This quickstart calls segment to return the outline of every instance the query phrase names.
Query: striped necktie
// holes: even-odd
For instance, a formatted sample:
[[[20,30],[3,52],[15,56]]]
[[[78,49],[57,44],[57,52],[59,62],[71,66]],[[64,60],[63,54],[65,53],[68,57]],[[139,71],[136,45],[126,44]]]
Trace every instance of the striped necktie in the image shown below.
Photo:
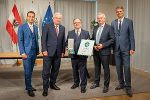
[[[97,35],[96,44],[99,44],[100,39],[101,35],[102,27],[101,25],[100,27]]]
[[[57,38],[59,33],[58,30],[58,25],[56,25],[56,28]]]
[[[33,26],[30,26],[30,28],[33,34]]]

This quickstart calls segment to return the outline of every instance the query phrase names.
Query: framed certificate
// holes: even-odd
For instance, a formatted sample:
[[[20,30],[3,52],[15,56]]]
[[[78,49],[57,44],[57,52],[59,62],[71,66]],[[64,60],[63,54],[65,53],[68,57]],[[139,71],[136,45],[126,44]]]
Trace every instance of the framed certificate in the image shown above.
[[[82,39],[81,41],[77,55],[91,56],[93,51],[94,43],[96,41],[92,40],[88,40]]]

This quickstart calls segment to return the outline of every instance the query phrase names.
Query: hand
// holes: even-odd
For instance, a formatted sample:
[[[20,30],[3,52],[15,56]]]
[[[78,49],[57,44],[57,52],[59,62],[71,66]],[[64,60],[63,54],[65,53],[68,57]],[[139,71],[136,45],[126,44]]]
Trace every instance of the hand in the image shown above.
[[[134,50],[130,50],[130,54],[134,54]]]
[[[111,50],[111,54],[114,54],[114,52],[115,51]]]
[[[39,52],[36,54],[39,55],[41,53]]]
[[[64,57],[64,53],[63,54],[62,52],[61,57]]]
[[[68,47],[66,47],[66,51],[68,51]]]
[[[22,54],[22,58],[25,59],[27,59],[27,55],[26,54]]]
[[[43,54],[44,56],[48,56],[48,52],[46,51],[44,51]]]
[[[102,49],[103,47],[103,45],[102,44],[98,44],[98,49]]]
[[[97,51],[99,51],[98,46],[94,46],[94,49]]]

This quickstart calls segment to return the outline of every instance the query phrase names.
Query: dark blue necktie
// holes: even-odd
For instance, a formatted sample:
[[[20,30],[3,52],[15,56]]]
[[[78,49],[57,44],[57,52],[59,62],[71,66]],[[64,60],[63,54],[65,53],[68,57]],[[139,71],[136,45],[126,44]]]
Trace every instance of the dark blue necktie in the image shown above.
[[[121,30],[121,20],[119,20],[119,34]]]

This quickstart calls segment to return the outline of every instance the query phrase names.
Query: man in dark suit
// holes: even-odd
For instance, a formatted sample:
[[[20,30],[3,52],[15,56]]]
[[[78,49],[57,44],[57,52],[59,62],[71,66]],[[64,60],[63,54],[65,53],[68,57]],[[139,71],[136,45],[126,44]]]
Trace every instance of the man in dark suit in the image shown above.
[[[116,13],[118,17],[118,19],[114,20],[111,24],[114,30],[115,37],[114,52],[116,64],[117,72],[118,76],[119,86],[118,86],[114,89],[119,90],[124,88],[125,85],[127,95],[130,97],[132,97],[131,85],[131,81],[130,64],[130,54],[133,54],[135,49],[135,44],[134,35],[133,24],[132,20],[124,17],[124,8],[122,7],[117,7],[116,9]],[[124,65],[124,76],[123,74],[123,64]],[[125,75],[125,80],[124,82],[124,77]]]
[[[24,69],[25,79],[26,90],[28,91],[28,95],[33,97],[34,96],[35,96],[34,92],[32,92],[37,90],[33,88],[31,84],[31,79],[34,66],[37,55],[38,54],[39,54],[38,36],[38,30],[37,26],[36,26],[33,24],[35,19],[35,13],[33,11],[29,11],[27,14],[27,17],[28,23],[22,24],[23,25],[19,26],[18,33],[18,41],[20,52],[21,57],[22,55]]]
[[[109,92],[108,91],[110,80],[110,75],[109,62],[111,47],[112,43],[113,45],[114,39],[114,34],[111,26],[105,23],[106,17],[105,18],[105,14],[101,13],[98,13],[97,18],[98,24],[100,25],[95,26],[93,32],[92,39],[96,41],[95,44],[93,53],[95,68],[95,79],[94,84],[89,88],[93,89],[97,87],[99,87],[100,78],[101,70],[101,64],[103,65],[104,73],[104,84],[103,93]]]
[[[42,32],[42,37],[41,42],[42,46],[43,58],[43,71],[42,75],[43,79],[43,96],[47,96],[48,94],[48,89],[50,84],[50,88],[56,90],[60,90],[60,88],[59,87],[55,85],[56,81],[59,71],[61,59],[61,57],[64,57],[65,49],[65,27],[61,25],[60,24],[60,23],[62,19],[62,15],[59,13],[55,13],[53,17],[53,22],[50,22],[44,25]]]
[[[75,29],[71,31],[68,32],[68,34],[66,44],[68,47],[68,39],[74,39],[74,48],[75,54],[69,54],[70,59],[71,58],[73,73],[74,83],[72,87],[70,88],[73,89],[74,89],[78,87],[80,82],[80,80],[81,77],[81,85],[80,83],[81,89],[81,93],[85,93],[86,92],[87,78],[86,79],[87,71],[86,66],[87,60],[87,56],[85,56],[77,55],[77,54],[81,40],[82,39],[88,39],[90,38],[89,33],[89,32],[84,30],[81,28],[82,26],[81,20],[78,18],[77,18],[73,20],[74,26]],[[80,79],[79,76],[79,74],[78,70],[80,70]]]

